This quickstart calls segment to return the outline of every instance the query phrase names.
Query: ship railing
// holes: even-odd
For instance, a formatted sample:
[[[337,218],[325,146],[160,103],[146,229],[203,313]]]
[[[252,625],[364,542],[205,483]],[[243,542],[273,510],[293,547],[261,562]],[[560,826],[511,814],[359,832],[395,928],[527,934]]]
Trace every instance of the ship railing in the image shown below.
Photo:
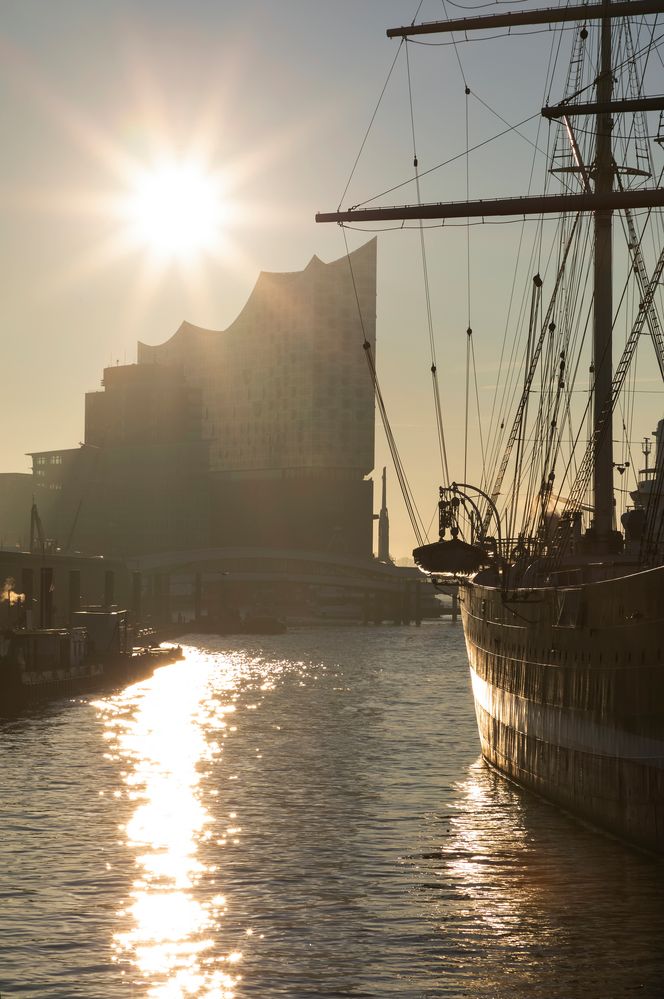
[[[525,558],[531,558],[542,554],[542,546],[540,541],[535,538],[523,535],[519,535],[516,537],[509,537],[503,540],[503,545],[504,557],[511,562],[515,562]]]
[[[547,573],[547,578],[551,585],[556,586],[572,586],[581,584],[584,579],[584,568],[579,566],[556,569],[552,569]]]
[[[640,470],[638,476],[638,486],[641,487],[645,485],[650,485],[656,482],[658,478],[658,469],[655,468]]]

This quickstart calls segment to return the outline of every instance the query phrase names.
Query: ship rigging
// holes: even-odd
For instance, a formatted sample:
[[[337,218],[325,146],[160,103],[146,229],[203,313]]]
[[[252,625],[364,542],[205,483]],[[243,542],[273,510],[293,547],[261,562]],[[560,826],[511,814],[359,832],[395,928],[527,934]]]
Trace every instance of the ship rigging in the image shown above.
[[[635,209],[653,210],[664,206],[663,186],[625,188],[623,175],[650,177],[653,171],[617,166],[611,142],[615,115],[658,110],[664,114],[664,96],[615,98],[611,39],[613,22],[629,13],[630,18],[662,12],[664,5],[650,0],[634,0],[628,4],[604,2],[597,4],[473,17],[388,29],[388,37],[405,39],[414,36],[581,20],[580,38],[587,38],[587,22],[600,21],[599,70],[595,79],[596,101],[579,102],[577,92],[541,110],[542,117],[563,122],[573,159],[572,170],[581,184],[582,192],[459,202],[403,205],[398,207],[353,208],[316,214],[316,221],[359,224],[378,221],[443,220],[555,214],[572,218],[549,308],[536,340],[529,349],[522,393],[508,440],[489,492],[493,503],[500,497],[507,466],[522,437],[525,410],[548,333],[556,330],[552,318],[558,305],[557,294],[568,265],[568,255],[582,214],[590,213],[593,220],[593,311],[592,384],[593,428],[589,446],[574,481],[568,484],[562,521],[569,526],[583,506],[589,481],[592,477],[592,545],[596,552],[615,550],[612,430],[612,420],[617,401],[645,324],[651,334],[660,371],[664,378],[664,342],[654,302],[664,267],[664,247],[652,273],[648,277],[634,220]],[[613,215],[622,210],[629,233],[629,247],[642,298],[639,310],[615,373],[612,368],[614,311],[613,306]],[[583,114],[596,120],[594,157],[591,165],[584,164],[571,120]],[[569,539],[561,528],[547,539],[551,552],[560,552]],[[540,492],[540,507],[552,492],[552,479],[546,477]],[[480,489],[485,531],[491,513]],[[566,358],[561,356],[559,387],[564,387]],[[633,52],[623,61],[632,68],[637,54]],[[541,295],[541,280],[537,274],[534,281]]]
[[[413,555],[425,572],[460,578],[463,619],[482,751],[486,760],[506,775],[642,846],[664,852],[664,419],[658,425],[656,463],[631,495],[635,507],[624,514],[621,532],[615,519],[615,474],[622,475],[632,462],[614,457],[614,421],[643,333],[650,335],[659,374],[664,378],[664,343],[658,309],[664,263],[662,172],[654,167],[645,115],[659,111],[664,119],[664,96],[643,95],[644,62],[659,42],[651,16],[664,13],[663,2],[606,0],[593,4],[489,14],[389,29],[392,39],[454,32],[464,38],[479,30],[576,23],[574,48],[562,100],[542,106],[540,114],[564,138],[565,147],[554,144],[548,175],[561,185],[561,193],[490,199],[349,208],[316,215],[317,221],[359,225],[380,221],[479,219],[554,215],[559,223],[560,239],[553,288],[547,300],[539,271],[533,276],[519,399],[512,420],[500,420],[508,438],[490,476],[486,473],[478,486],[446,480],[439,490],[439,541],[418,546]],[[582,333],[587,324],[592,332],[587,401],[580,414],[573,409],[572,393],[581,365]],[[624,283],[617,285],[613,243],[617,217],[626,236]],[[634,304],[619,362],[613,366],[614,332],[619,312]],[[646,260],[646,232],[655,259],[649,270]],[[590,29],[595,29],[596,45],[591,56]],[[634,25],[647,26],[635,42]],[[528,605],[527,616],[513,608]]]

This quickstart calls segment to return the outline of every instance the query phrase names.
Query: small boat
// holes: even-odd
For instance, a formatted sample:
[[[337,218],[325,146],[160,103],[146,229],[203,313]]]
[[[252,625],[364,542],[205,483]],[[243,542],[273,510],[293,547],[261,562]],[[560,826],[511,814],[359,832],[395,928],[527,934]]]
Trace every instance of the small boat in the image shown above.
[[[0,636],[0,714],[10,714],[28,705],[111,688],[138,681],[152,674],[155,668],[182,659],[182,651],[179,646],[157,647],[148,645],[136,647],[130,645],[126,610],[111,611],[82,611],[75,613],[73,626],[68,628],[15,628],[4,631]]]

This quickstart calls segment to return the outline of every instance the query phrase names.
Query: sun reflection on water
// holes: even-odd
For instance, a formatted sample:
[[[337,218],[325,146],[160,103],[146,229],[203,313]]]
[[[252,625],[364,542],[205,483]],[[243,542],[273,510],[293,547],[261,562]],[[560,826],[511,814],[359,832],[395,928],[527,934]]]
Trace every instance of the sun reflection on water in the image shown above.
[[[444,850],[448,872],[460,897],[464,899],[468,911],[493,932],[506,936],[517,949],[525,947],[530,940],[529,916],[538,903],[538,866],[523,813],[524,800],[513,789],[490,772],[482,761],[478,760],[470,768],[466,780],[457,784],[456,814],[451,819],[450,838]]]
[[[236,971],[243,954],[236,949],[224,952],[221,930],[227,902],[219,893],[206,898],[204,889],[214,882],[215,867],[205,866],[199,858],[199,847],[213,837],[214,820],[206,807],[202,782],[206,766],[222,752],[229,714],[233,713],[234,666],[228,661],[228,675],[220,677],[221,656],[207,657],[193,649],[186,649],[184,662],[158,670],[148,682],[130,687],[117,697],[98,703],[111,759],[122,764],[120,797],[129,801],[133,809],[128,821],[119,829],[123,844],[135,854],[136,874],[125,909],[117,915],[121,929],[114,936],[115,961],[129,967],[136,980],[142,979],[150,999],[177,999],[188,996],[204,999],[233,999],[240,976]],[[214,670],[216,696],[210,696],[210,676]]]

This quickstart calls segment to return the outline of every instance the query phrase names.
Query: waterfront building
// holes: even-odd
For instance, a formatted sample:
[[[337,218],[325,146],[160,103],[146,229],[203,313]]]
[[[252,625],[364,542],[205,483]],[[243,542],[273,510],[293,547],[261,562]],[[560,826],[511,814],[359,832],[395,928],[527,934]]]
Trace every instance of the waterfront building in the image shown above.
[[[29,534],[31,498],[33,490],[33,477],[27,473],[0,473],[0,548],[7,547],[26,547]]]
[[[226,330],[213,332],[185,322],[167,342],[153,347],[139,342],[138,365],[161,365],[182,372],[187,385],[201,391],[203,436],[210,442],[209,465],[212,496],[211,542],[215,546],[242,545],[342,552],[367,557],[372,555],[373,485],[367,478],[374,464],[374,392],[364,356],[364,343],[375,349],[376,299],[376,239],[329,265],[314,257],[302,272],[261,274],[242,312]]]
[[[0,630],[24,626],[39,628],[61,628],[73,624],[74,614],[82,608],[95,608],[132,607],[138,598],[134,592],[133,580],[125,563],[117,559],[60,552],[38,545],[34,552],[0,549]]]
[[[416,570],[395,568],[390,561],[385,474],[379,528],[379,559],[373,558],[374,389],[367,362],[367,345],[375,358],[376,300],[376,243],[374,239],[347,257],[325,264],[315,256],[300,273],[261,274],[244,308],[227,330],[205,330],[185,322],[164,344],[138,346],[138,363],[105,368],[100,390],[86,393],[84,438],[79,447],[33,452],[31,553],[0,553],[4,577],[20,597],[14,613],[30,610],[36,624],[65,623],[82,604],[130,606],[136,619],[159,624],[258,608],[290,619],[415,620],[441,611]],[[25,523],[30,524],[30,508],[25,502]]]
[[[49,538],[60,548],[128,557],[145,553],[235,546],[328,552],[368,558],[372,556],[373,503],[374,395],[362,345],[375,346],[376,296],[376,240],[372,240],[349,256],[327,264],[314,257],[302,272],[261,274],[242,312],[225,331],[205,330],[185,322],[169,340],[157,346],[138,345],[138,363],[104,369],[102,390],[86,394],[84,442],[77,448],[32,454],[36,500]]]
[[[85,440],[78,448],[32,453],[35,497],[47,537],[55,548],[126,557],[139,553],[205,546],[209,538],[209,503],[207,443],[201,436],[200,401],[195,391],[184,385],[181,374],[158,366],[124,365],[104,369],[102,390],[86,394]]]

